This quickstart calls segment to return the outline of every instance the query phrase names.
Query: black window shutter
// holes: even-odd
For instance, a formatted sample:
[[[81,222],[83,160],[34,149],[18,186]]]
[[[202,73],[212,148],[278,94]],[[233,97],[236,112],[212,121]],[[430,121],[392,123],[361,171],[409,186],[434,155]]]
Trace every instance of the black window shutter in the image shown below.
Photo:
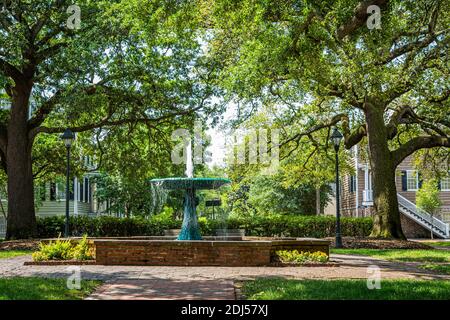
[[[80,189],[79,198],[81,202],[83,201],[84,189],[84,180],[81,180],[80,183]]]
[[[418,175],[418,179],[419,189],[421,189],[423,184],[423,181],[421,173],[419,171]]]
[[[441,190],[441,179],[439,179],[438,182],[438,189]]]
[[[405,171],[401,171],[402,185],[402,191],[407,191],[407,172]]]

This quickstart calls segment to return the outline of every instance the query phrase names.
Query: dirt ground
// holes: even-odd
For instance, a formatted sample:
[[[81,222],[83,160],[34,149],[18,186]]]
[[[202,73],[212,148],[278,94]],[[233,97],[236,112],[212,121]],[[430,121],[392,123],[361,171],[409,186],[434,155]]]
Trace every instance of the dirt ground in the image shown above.
[[[0,251],[15,250],[37,250],[40,240],[15,240],[13,241],[1,241],[0,244]]]
[[[401,240],[375,239],[364,238],[348,237],[343,237],[343,247],[350,249],[364,248],[371,249],[432,249],[432,247],[425,244],[413,241]],[[324,239],[331,241],[331,247],[335,247],[335,238],[328,237]]]
[[[389,240],[375,239],[363,238],[347,237],[343,237],[343,247],[349,249],[353,248],[388,249],[431,249],[432,247],[422,242],[411,241],[397,240]],[[12,241],[4,241],[0,242],[0,251],[7,250],[38,250],[38,245],[40,240],[16,240]],[[335,237],[329,237],[324,239],[331,241],[331,247],[335,246]]]

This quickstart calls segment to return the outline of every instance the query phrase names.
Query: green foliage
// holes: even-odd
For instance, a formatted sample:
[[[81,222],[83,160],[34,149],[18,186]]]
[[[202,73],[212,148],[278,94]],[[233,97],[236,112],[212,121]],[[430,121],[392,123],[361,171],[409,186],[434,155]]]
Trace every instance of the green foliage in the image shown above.
[[[301,185],[286,187],[283,183],[279,176],[261,176],[256,177],[251,183],[248,195],[248,201],[249,205],[256,209],[257,213],[268,214],[275,212],[282,214],[297,214],[301,212],[306,213],[315,214],[316,206],[316,189],[311,185]],[[321,207],[323,208],[327,202],[329,195],[322,187],[321,194]]]
[[[450,265],[448,264],[425,264],[420,266],[419,267],[419,268],[427,270],[431,270],[438,273],[450,275]]]
[[[49,243],[45,243],[41,242],[39,245],[39,250],[33,253],[32,257],[34,261],[62,260],[90,260],[94,259],[93,251],[88,242],[87,235],[85,235],[74,247],[73,242],[71,239],[63,240],[59,238],[55,241],[50,241]]]
[[[55,241],[50,241],[49,243],[45,243],[41,242],[39,245],[39,251],[32,253],[32,257],[34,261],[59,260],[71,260],[73,257],[73,248],[70,240],[65,240],[59,239]]]
[[[0,300],[81,300],[88,296],[92,293],[100,286],[102,282],[97,280],[81,280],[81,286],[80,290],[72,289],[67,288],[67,278],[60,278],[26,277],[4,277],[0,279]]]
[[[328,260],[328,255],[323,252],[306,252],[295,250],[279,250],[275,252],[275,253],[278,260],[284,263],[296,263],[300,264],[317,263],[326,263]]]
[[[7,250],[5,251],[0,251],[0,259],[5,259],[14,257],[18,256],[27,255],[31,253],[29,250]]]
[[[76,260],[90,260],[94,258],[93,250],[90,245],[87,238],[87,235],[84,235],[83,237],[76,245],[73,249],[73,258]]]
[[[434,179],[431,179],[424,181],[422,187],[418,191],[416,195],[416,205],[420,208],[430,213],[430,214],[434,214],[438,208],[442,205],[440,198],[440,191],[438,187],[438,182]]]
[[[250,300],[438,300],[450,300],[450,281],[446,280],[399,280],[383,279],[380,290],[368,290],[366,279],[313,280],[291,280],[289,279],[266,278],[245,282],[243,288],[243,294]]]
[[[364,255],[387,260],[402,262],[450,262],[450,251],[446,250],[430,249],[382,249],[384,250],[376,249],[332,249],[333,253],[347,254]]]
[[[273,215],[269,216],[239,217],[230,217],[225,220],[209,220],[203,217],[198,221],[203,235],[214,235],[214,231],[225,227],[229,229],[246,229],[246,236],[291,237],[313,237],[320,238],[334,236],[335,232],[335,218],[320,216],[290,216]],[[181,220],[175,220],[167,214],[161,215],[156,215],[146,219],[141,217],[123,218],[104,216],[93,218],[80,216],[70,218],[70,229],[72,235],[77,236],[84,234],[88,234],[93,237],[142,236],[164,236],[164,230],[181,228]],[[349,236],[364,237],[370,234],[372,227],[372,220],[368,218],[341,218],[342,235]],[[42,238],[55,237],[64,230],[64,216],[55,216],[54,217],[38,218],[38,235]]]

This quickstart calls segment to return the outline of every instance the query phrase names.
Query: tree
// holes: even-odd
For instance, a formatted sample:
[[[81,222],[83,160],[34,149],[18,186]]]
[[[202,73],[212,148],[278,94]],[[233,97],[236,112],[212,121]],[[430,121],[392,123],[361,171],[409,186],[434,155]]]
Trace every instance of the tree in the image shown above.
[[[433,224],[433,217],[437,210],[442,204],[439,196],[440,192],[438,185],[438,181],[434,179],[429,179],[424,182],[422,186],[419,190],[416,195],[416,202],[417,206],[427,212],[431,214],[431,224]],[[431,238],[433,238],[433,231],[431,231]]]
[[[145,125],[150,133],[158,133],[158,126],[169,123],[176,125],[185,121],[186,117],[201,109],[206,111],[212,105],[208,98],[214,93],[211,85],[212,69],[202,53],[199,34],[195,31],[200,21],[196,4],[188,1],[96,1],[80,0],[75,7],[67,0],[42,0],[24,1],[9,0],[3,1],[0,13],[0,87],[6,92],[9,109],[1,111],[0,124],[0,162],[8,177],[8,215],[7,238],[22,238],[33,237],[36,233],[36,227],[33,192],[33,170],[35,143],[42,134],[53,134],[61,132],[67,127],[78,133],[96,129],[101,131],[102,138],[118,126],[137,124]],[[77,10],[81,13],[81,23],[77,25]]]
[[[241,116],[246,117],[262,105],[271,105],[278,110],[276,116],[286,127],[283,148],[301,148],[307,144],[319,144],[324,148],[329,147],[327,138],[319,139],[322,134],[329,138],[331,126],[339,126],[344,135],[344,142],[347,149],[361,142],[367,143],[373,178],[374,204],[375,211],[373,237],[405,238],[401,228],[395,182],[395,169],[404,159],[418,150],[437,147],[450,148],[449,67],[449,18],[450,3],[446,1],[379,0],[313,1],[262,1],[254,0],[240,1],[216,0],[211,12],[214,35],[211,46],[218,59],[226,63],[222,84],[228,91],[231,97],[239,102]],[[368,10],[370,5],[377,5],[381,12],[381,28],[367,28],[376,17]]]

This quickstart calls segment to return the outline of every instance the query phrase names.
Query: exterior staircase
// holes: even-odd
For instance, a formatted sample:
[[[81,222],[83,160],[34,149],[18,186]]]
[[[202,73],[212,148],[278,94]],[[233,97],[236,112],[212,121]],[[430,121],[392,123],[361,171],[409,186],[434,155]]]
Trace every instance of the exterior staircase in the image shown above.
[[[441,238],[450,238],[449,229],[449,224],[444,222],[443,221],[432,216],[427,212],[423,210],[418,207],[413,203],[401,195],[397,193],[400,212],[426,229],[434,232],[432,233]]]

